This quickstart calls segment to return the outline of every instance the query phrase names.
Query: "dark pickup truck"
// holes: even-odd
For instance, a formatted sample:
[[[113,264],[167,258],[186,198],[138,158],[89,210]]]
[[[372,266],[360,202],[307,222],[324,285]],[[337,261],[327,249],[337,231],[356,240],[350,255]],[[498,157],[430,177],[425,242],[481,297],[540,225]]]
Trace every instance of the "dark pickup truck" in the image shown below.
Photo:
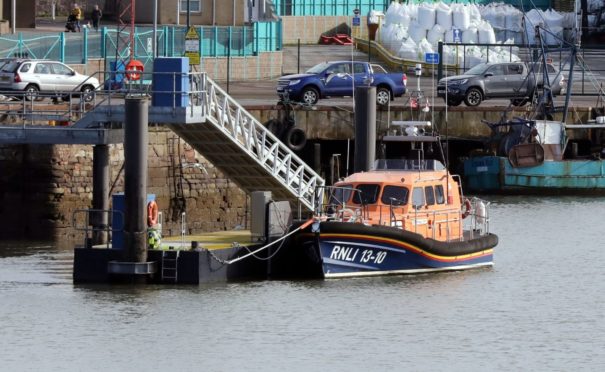
[[[503,98],[510,99],[512,104],[520,107],[530,100],[536,89],[544,88],[542,64],[517,62],[508,63],[481,63],[467,71],[463,75],[453,76],[442,79],[438,82],[437,91],[438,96],[444,99],[449,106],[456,106],[464,101],[467,106],[477,106],[484,100],[494,98]],[[563,93],[566,85],[565,77],[550,63],[546,65],[551,91],[555,96]]]
[[[401,97],[406,91],[407,77],[405,73],[388,73],[379,65],[366,62],[335,61],[321,63],[313,67],[303,74],[286,75],[278,79],[277,92],[280,99],[289,99],[311,105],[317,103],[320,98],[353,96],[354,86],[376,86],[376,101],[378,105],[385,106],[395,97]]]

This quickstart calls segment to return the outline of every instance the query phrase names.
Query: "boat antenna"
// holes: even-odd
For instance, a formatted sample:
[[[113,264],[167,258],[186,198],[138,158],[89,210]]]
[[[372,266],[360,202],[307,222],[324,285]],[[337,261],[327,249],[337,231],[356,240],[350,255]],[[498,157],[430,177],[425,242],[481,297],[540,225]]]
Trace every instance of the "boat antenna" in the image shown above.
[[[446,151],[444,155],[442,146],[440,146],[442,154],[442,158],[444,159],[446,171],[446,174],[448,174],[449,168],[449,148],[448,113],[448,83],[447,79],[448,71],[449,70],[445,69],[446,76],[445,83],[445,126]],[[449,201],[450,199],[450,194],[449,175],[446,178],[446,200]]]

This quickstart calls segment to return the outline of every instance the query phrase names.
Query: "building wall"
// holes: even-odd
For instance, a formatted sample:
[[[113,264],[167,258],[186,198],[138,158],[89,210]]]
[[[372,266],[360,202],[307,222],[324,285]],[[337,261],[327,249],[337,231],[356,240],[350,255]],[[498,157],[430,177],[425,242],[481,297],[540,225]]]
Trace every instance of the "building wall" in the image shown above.
[[[202,0],[201,5],[201,13],[190,12],[190,25],[196,25],[240,26],[245,23],[244,16],[244,6],[247,0]],[[158,0],[161,5],[159,13],[159,23],[166,24],[176,24],[177,4],[178,0]],[[137,10],[137,22],[146,22],[151,23],[153,19],[152,14],[148,15],[141,10]],[[186,24],[186,10],[181,9],[179,24]],[[215,10],[213,24],[213,6]],[[235,21],[234,18],[234,6],[235,8]]]

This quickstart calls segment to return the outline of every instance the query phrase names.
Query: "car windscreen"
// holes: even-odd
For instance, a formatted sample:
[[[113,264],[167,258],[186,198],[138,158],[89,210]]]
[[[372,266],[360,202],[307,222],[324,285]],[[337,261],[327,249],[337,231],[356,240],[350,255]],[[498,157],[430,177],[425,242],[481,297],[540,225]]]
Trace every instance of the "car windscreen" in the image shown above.
[[[330,64],[326,62],[324,62],[312,67],[308,70],[307,69],[306,73],[315,74],[319,73],[326,69],[326,67]]]
[[[0,70],[2,72],[11,72],[9,73],[15,72],[18,68],[20,66],[21,62],[17,61],[12,61],[3,65]]]
[[[480,75],[484,73],[490,66],[486,64],[482,63],[477,65],[465,72],[465,75]]]

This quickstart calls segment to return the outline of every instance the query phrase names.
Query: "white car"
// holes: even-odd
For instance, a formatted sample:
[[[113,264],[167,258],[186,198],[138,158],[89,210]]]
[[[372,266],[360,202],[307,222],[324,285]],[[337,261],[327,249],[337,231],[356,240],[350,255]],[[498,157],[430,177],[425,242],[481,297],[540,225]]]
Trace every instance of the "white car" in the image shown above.
[[[0,91],[21,91],[26,93],[25,98],[29,100],[38,99],[44,96],[60,96],[64,98],[70,97],[75,93],[82,96],[85,101],[91,101],[94,96],[94,91],[100,86],[99,81],[95,78],[80,74],[68,66],[60,62],[44,60],[17,59],[4,64],[0,68]]]

